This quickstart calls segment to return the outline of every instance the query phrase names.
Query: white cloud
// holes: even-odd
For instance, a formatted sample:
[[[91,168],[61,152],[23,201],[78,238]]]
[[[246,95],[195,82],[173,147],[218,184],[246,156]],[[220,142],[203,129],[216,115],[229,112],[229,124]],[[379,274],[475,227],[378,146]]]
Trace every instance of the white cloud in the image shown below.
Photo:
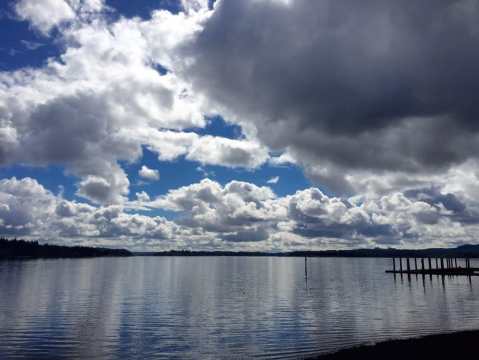
[[[159,244],[166,247],[181,244],[187,237],[188,229],[181,229],[175,224],[161,217],[126,213],[122,207],[117,205],[98,207],[66,200],[54,195],[39,184],[36,180],[29,178],[20,179],[13,178],[0,180],[0,235],[31,237],[61,244],[86,244],[99,245],[113,241],[113,246],[126,246],[132,248],[141,248],[148,244],[153,247]],[[145,193],[138,196],[146,200]]]
[[[137,200],[140,202],[148,202],[150,201],[150,197],[145,191],[141,191],[136,193]]]
[[[283,152],[280,156],[271,157],[270,162],[273,165],[279,166],[284,165],[292,164],[296,164],[297,162],[290,153],[286,151],[287,152]]]
[[[187,160],[197,161],[204,165],[219,165],[229,167],[236,167],[255,168],[260,166],[268,160],[269,156],[267,149],[256,142],[244,139],[240,140],[231,139],[208,135],[200,136],[192,132],[157,131],[141,135],[141,137],[148,138],[150,150],[158,153],[159,160],[174,160],[181,156],[185,156]]]
[[[279,181],[279,176],[274,176],[276,177],[273,177],[267,180],[267,183],[270,184],[277,184]]]
[[[156,181],[160,179],[160,175],[158,170],[149,168],[145,165],[143,165],[139,171],[138,175],[142,178],[146,180],[152,181]]]
[[[129,192],[129,181],[125,173],[118,165],[110,163],[105,163],[101,164],[93,164],[99,167],[94,171],[102,175],[100,176],[84,174],[83,180],[79,181],[77,195],[84,197],[96,203],[103,203],[107,204],[122,203],[126,198]]]
[[[45,35],[48,35],[53,28],[59,26],[68,21],[83,20],[90,19],[92,15],[95,15],[105,9],[105,5],[103,0],[19,0],[15,5],[15,10],[19,18],[30,22],[33,27]],[[27,43],[26,46],[30,48]]]
[[[206,11],[208,10],[208,0],[181,0],[181,3],[184,10],[188,14],[193,12]]]
[[[32,25],[43,33],[46,34],[54,27],[65,21],[75,19],[75,13],[69,3],[63,0],[21,0],[16,4],[15,8],[18,15],[21,19],[30,21]]]
[[[2,219],[2,229],[5,234],[38,234],[45,228],[47,219],[45,213],[53,212],[55,208],[55,197],[47,191],[36,181],[30,178],[18,179],[12,178],[0,180],[0,204],[3,204],[0,208],[0,219]]]
[[[206,178],[199,183],[171,190],[168,194],[153,201],[149,206],[164,208],[180,212],[184,215],[176,221],[183,226],[196,229],[210,234],[211,238],[217,237],[227,241],[250,242],[267,240],[269,236],[269,230],[275,220],[285,216],[285,210],[275,203],[275,195],[268,187],[261,187],[248,183],[236,181],[231,182],[223,187],[219,184]],[[246,234],[253,235],[247,238]]]
[[[237,140],[211,136],[204,136],[197,139],[193,144],[187,155],[187,159],[197,161],[202,164],[215,165],[220,165],[230,167],[238,167],[255,168],[266,162],[269,157],[267,149],[256,142],[244,140]]]

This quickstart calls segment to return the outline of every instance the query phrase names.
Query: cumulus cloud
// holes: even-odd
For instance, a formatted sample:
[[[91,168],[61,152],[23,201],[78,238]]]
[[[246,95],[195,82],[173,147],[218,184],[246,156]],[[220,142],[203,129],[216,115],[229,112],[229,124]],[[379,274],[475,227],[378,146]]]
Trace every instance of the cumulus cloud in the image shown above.
[[[30,21],[32,25],[43,33],[47,34],[52,28],[67,20],[72,20],[75,16],[74,11],[68,3],[68,2],[61,0],[21,0],[16,4],[15,9],[18,15],[21,19]]]
[[[233,167],[256,168],[268,161],[269,155],[267,148],[258,143],[257,141],[245,139],[232,139],[209,135],[201,136],[192,132],[164,131],[158,131],[140,135],[149,143],[149,149],[158,154],[158,160],[174,160],[183,155],[187,160],[196,161],[204,165],[218,165],[228,167]]]
[[[22,20],[29,21],[32,26],[44,35],[48,35],[53,28],[59,26],[68,21],[72,21],[77,18],[88,19],[93,15],[105,9],[104,0],[19,0],[15,5],[15,10],[18,16]]]
[[[158,170],[148,168],[146,165],[143,165],[139,171],[138,175],[142,178],[146,180],[152,181],[156,181],[160,179],[160,175]]]
[[[18,179],[12,178],[0,180],[0,233],[4,235],[30,237],[62,244],[74,244],[78,243],[98,245],[104,243],[113,242],[113,246],[126,246],[132,248],[141,248],[150,243],[154,247],[156,241],[164,247],[181,245],[183,241],[188,238],[187,229],[182,229],[172,222],[158,216],[149,216],[127,213],[122,206],[115,205],[99,207],[73,201],[69,201],[53,194],[47,190],[35,180],[30,178]],[[149,199],[142,193],[139,197],[143,200]]]
[[[141,191],[136,193],[137,200],[141,202],[146,202],[150,201],[150,197],[145,191]]]
[[[329,196],[316,188],[309,188],[284,197],[277,197],[270,188],[243,182],[233,181],[223,186],[212,180],[206,179],[198,183],[172,190],[165,195],[145,204],[147,207],[168,209],[182,214],[177,223],[189,228],[200,229],[227,242],[258,242],[267,247],[281,239],[283,250],[288,239],[293,239],[297,247],[313,247],[398,246],[422,247],[426,244],[449,245],[471,240],[475,225],[476,212],[473,207],[467,206],[453,195],[437,190],[418,189],[407,193],[396,192],[372,198],[354,197],[347,199]]]
[[[255,168],[266,162],[269,157],[267,148],[253,141],[229,139],[225,138],[209,136],[204,136],[199,138],[192,146],[187,155],[186,159],[197,161],[202,164],[219,165],[230,167],[238,167]]]
[[[200,183],[194,184],[169,191],[168,194],[153,201],[149,206],[169,209],[180,213],[183,215],[176,221],[183,226],[207,232],[225,241],[250,242],[268,240],[269,230],[279,218],[285,218],[285,209],[280,207],[275,201],[276,196],[268,187],[260,187],[246,182],[232,181],[223,187],[218,183],[208,179],[204,179]],[[252,235],[247,238],[247,234]]]
[[[0,211],[1,227],[4,234],[8,235],[18,234],[20,235],[39,232],[46,226],[44,212],[53,212],[55,208],[55,197],[41,186],[38,182],[30,178],[18,179],[12,178],[0,180]]]
[[[181,4],[185,12],[188,13],[202,11],[208,10],[208,4],[209,0],[181,0]]]

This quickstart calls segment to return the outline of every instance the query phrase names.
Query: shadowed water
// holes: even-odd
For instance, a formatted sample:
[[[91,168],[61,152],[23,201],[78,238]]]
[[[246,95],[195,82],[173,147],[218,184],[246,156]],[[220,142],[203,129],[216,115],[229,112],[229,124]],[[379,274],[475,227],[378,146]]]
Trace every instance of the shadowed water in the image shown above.
[[[312,258],[308,260],[308,277],[306,283],[304,258],[249,257],[135,257],[131,258],[114,258],[8,261],[0,262],[0,358],[121,358],[168,357],[189,358],[248,357],[252,356],[283,357],[321,353],[368,342],[458,330],[479,328],[479,278],[456,277],[450,278],[412,276],[410,280],[383,273],[390,265],[390,259],[356,259]]]

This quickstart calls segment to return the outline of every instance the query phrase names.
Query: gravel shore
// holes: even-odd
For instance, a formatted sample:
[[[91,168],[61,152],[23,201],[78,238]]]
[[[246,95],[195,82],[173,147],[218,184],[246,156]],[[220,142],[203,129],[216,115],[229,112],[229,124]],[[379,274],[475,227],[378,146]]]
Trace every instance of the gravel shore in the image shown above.
[[[335,353],[311,358],[312,359],[328,360],[347,359],[383,359],[387,360],[396,359],[452,359],[467,358],[472,359],[477,358],[479,347],[479,330],[477,331],[467,331],[448,334],[434,335],[417,338],[402,340],[394,340],[342,350]]]

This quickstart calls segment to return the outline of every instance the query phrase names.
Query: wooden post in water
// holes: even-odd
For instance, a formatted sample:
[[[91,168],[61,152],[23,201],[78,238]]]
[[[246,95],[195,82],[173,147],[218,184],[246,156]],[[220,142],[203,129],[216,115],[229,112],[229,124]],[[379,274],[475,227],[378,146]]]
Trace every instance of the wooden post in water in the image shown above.
[[[457,258],[454,258],[455,264],[455,268],[457,268],[458,267],[457,262]]]
[[[431,259],[429,256],[428,260],[429,270],[432,270],[432,266]]]
[[[402,257],[400,257],[399,260],[400,268],[400,272],[404,271],[403,270]]]
[[[415,265],[415,269],[417,272],[418,268],[417,263],[417,259],[415,256],[414,261]]]
[[[444,271],[444,259],[445,258],[441,257],[441,270]]]
[[[396,259],[393,257],[392,261],[393,259],[393,270],[395,273],[396,269]]]
[[[438,269],[439,268],[438,263],[438,259],[436,256],[435,261],[436,269]]]
[[[408,256],[407,258],[407,268],[408,274],[410,271],[410,260]]]
[[[307,282],[307,258],[306,255],[304,259],[305,261],[305,278]]]
[[[424,263],[424,258],[421,258],[421,269],[424,273],[425,268]]]

